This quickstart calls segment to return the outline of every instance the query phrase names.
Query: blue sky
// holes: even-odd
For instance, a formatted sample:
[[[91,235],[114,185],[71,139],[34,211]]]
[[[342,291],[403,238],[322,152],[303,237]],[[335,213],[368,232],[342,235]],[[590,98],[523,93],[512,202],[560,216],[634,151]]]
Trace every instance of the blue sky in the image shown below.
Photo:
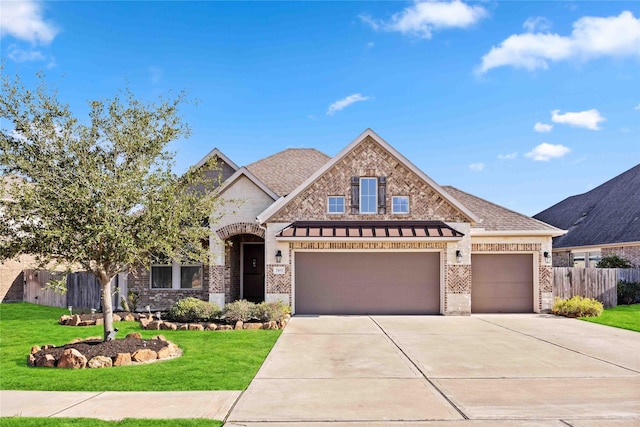
[[[60,89],[60,96],[81,117],[87,112],[86,100],[113,96],[127,82],[139,97],[150,99],[184,90],[199,103],[185,107],[182,114],[193,130],[190,139],[175,143],[177,172],[184,171],[216,146],[240,166],[289,147],[313,147],[333,156],[368,127],[374,130],[439,184],[451,185],[530,216],[572,195],[584,192],[640,163],[640,2],[513,1],[509,2],[169,2],[1,2],[1,53],[7,73],[17,73],[29,84],[38,70],[45,70],[49,82]]]

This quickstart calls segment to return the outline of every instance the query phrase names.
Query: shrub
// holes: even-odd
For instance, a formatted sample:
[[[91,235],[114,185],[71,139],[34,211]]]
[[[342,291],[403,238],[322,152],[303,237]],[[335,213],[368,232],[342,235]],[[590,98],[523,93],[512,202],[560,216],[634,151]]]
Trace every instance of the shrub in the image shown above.
[[[227,303],[224,308],[223,313],[223,317],[227,319],[230,322],[235,322],[240,321],[245,322],[251,319],[255,311],[256,304],[245,300],[238,300],[231,303]]]
[[[633,304],[640,301],[640,283],[633,282],[619,281],[617,285],[617,292],[618,304]]]
[[[203,322],[218,318],[221,312],[220,308],[215,304],[191,297],[190,297],[177,301],[170,309],[168,315],[169,319],[179,322]]]
[[[252,316],[263,322],[278,321],[278,322],[284,319],[287,314],[290,314],[291,310],[289,306],[281,301],[274,302],[263,302],[256,305]]]
[[[568,317],[597,317],[603,312],[603,304],[594,299],[579,296],[575,296],[567,300],[557,298],[552,308],[552,314]]]
[[[633,266],[629,261],[615,254],[611,254],[604,257],[596,264],[596,268],[632,268]]]
[[[137,306],[140,300],[140,293],[135,291],[129,291],[127,295],[128,301],[128,305],[131,310],[135,312],[137,308]]]

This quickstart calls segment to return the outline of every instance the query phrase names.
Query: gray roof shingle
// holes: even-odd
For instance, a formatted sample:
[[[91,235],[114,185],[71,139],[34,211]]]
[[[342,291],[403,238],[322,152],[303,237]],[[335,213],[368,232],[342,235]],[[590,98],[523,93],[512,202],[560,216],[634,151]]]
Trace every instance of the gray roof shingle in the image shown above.
[[[298,149],[290,148],[250,164],[246,168],[274,192],[280,196],[286,196],[308,178],[328,161],[330,160],[329,156],[315,149],[304,148]]]
[[[451,186],[442,187],[483,221],[476,226],[489,231],[548,231],[552,232],[557,230],[556,228],[543,222],[500,206],[460,190]]]
[[[599,186],[583,194],[572,196],[537,214],[533,217],[569,231],[566,235],[554,238],[553,248],[589,246],[594,245],[640,241],[640,164],[639,164]]]

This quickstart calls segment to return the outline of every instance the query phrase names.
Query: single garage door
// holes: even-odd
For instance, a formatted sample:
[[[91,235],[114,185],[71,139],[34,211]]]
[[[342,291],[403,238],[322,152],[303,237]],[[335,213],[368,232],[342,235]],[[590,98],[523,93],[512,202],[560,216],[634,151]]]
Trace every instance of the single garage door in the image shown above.
[[[471,303],[472,313],[528,313],[533,312],[533,256],[525,254],[473,254],[471,258],[472,274],[472,292]]]
[[[295,252],[295,310],[297,314],[440,314],[440,253],[410,252],[395,253],[331,252]]]

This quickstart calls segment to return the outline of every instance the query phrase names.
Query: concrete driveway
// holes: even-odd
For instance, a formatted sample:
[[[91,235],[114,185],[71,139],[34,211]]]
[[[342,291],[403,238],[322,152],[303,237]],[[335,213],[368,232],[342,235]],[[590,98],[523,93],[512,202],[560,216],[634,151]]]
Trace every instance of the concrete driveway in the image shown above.
[[[411,316],[341,316],[293,317],[250,386],[239,399],[227,419],[227,426],[240,425],[323,425],[327,422],[335,422],[339,425],[468,426],[489,425],[508,426],[640,426],[640,334],[566,318],[533,315],[476,315],[469,317]]]

